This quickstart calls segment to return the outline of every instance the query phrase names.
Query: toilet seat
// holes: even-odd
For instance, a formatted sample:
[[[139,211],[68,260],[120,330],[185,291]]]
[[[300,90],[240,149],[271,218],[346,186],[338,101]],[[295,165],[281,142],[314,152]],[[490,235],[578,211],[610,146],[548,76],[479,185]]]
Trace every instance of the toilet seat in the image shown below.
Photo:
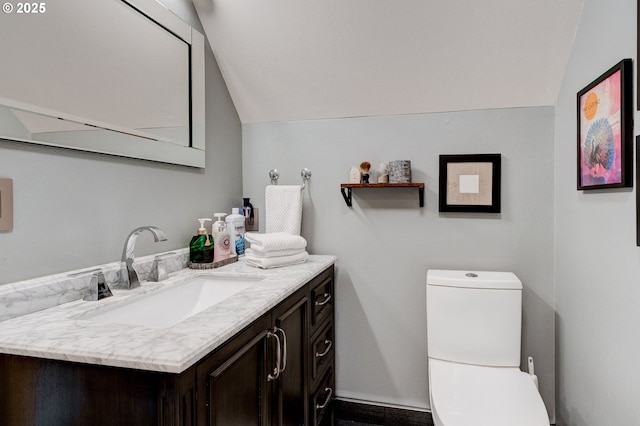
[[[436,426],[548,426],[550,422],[545,406],[537,389],[529,375],[513,367],[490,367],[455,363],[429,358],[429,382],[432,413]]]

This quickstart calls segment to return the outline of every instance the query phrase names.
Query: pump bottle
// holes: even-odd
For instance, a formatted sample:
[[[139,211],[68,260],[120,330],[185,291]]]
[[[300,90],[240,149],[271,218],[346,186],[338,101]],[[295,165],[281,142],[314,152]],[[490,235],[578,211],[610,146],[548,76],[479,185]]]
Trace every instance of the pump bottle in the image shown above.
[[[212,233],[214,237],[214,246],[213,261],[216,262],[228,259],[232,256],[232,245],[230,233],[226,230],[226,224],[224,220],[226,213],[214,213],[214,215],[217,219],[212,226]]]
[[[197,235],[193,236],[190,242],[189,249],[189,258],[192,263],[209,263],[213,262],[214,254],[214,240],[212,236],[208,234],[205,225],[205,221],[210,221],[213,219],[206,218],[198,219],[200,226],[197,232]]]
[[[245,241],[244,237],[245,231],[245,217],[241,214],[239,208],[232,208],[232,214],[226,216],[225,220],[227,229],[230,233],[233,244],[231,248],[235,248],[235,252],[239,257],[244,255],[245,251]]]

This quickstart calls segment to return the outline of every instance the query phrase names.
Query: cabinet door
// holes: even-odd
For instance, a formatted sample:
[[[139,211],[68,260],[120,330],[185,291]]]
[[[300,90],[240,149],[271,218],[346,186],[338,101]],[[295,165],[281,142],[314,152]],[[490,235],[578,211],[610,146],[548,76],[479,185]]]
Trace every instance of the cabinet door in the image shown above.
[[[307,378],[308,364],[309,303],[308,288],[306,287],[274,309],[272,316],[274,328],[273,332],[280,333],[283,346],[282,350],[283,368],[279,378],[273,382],[274,392],[273,402],[275,409],[272,415],[272,425],[285,426],[293,426],[306,425],[307,414],[308,382]]]
[[[149,426],[181,425],[170,418],[164,420],[160,414],[162,410],[161,401],[172,396],[163,391],[174,381],[173,376],[160,373],[13,355],[0,354],[0,426],[101,426],[124,425]]]
[[[273,371],[268,365],[271,360],[268,355],[269,347],[277,344],[268,337],[270,321],[268,315],[259,320],[198,366],[199,394],[204,396],[204,404],[199,402],[198,425],[221,426],[267,426],[269,422],[269,404],[264,402],[270,399],[267,377]]]

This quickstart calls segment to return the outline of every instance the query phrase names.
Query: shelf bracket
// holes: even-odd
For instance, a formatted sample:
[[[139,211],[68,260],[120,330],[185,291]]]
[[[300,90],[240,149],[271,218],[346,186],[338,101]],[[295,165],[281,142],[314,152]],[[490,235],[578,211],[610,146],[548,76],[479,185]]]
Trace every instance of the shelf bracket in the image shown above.
[[[419,196],[419,205],[421,208],[424,207],[424,185],[419,187],[418,186]]]
[[[346,204],[348,207],[352,207],[352,188],[348,187],[349,188],[341,187],[341,192]]]

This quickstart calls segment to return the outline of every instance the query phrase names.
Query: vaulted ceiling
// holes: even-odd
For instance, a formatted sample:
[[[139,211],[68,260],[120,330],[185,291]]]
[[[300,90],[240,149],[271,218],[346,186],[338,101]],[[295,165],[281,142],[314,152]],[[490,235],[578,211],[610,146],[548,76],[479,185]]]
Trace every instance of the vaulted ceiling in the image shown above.
[[[555,104],[569,57],[579,17],[584,0],[486,0],[482,1],[446,0],[193,0],[194,4],[242,122],[246,123],[422,113],[512,107],[546,106]]]

